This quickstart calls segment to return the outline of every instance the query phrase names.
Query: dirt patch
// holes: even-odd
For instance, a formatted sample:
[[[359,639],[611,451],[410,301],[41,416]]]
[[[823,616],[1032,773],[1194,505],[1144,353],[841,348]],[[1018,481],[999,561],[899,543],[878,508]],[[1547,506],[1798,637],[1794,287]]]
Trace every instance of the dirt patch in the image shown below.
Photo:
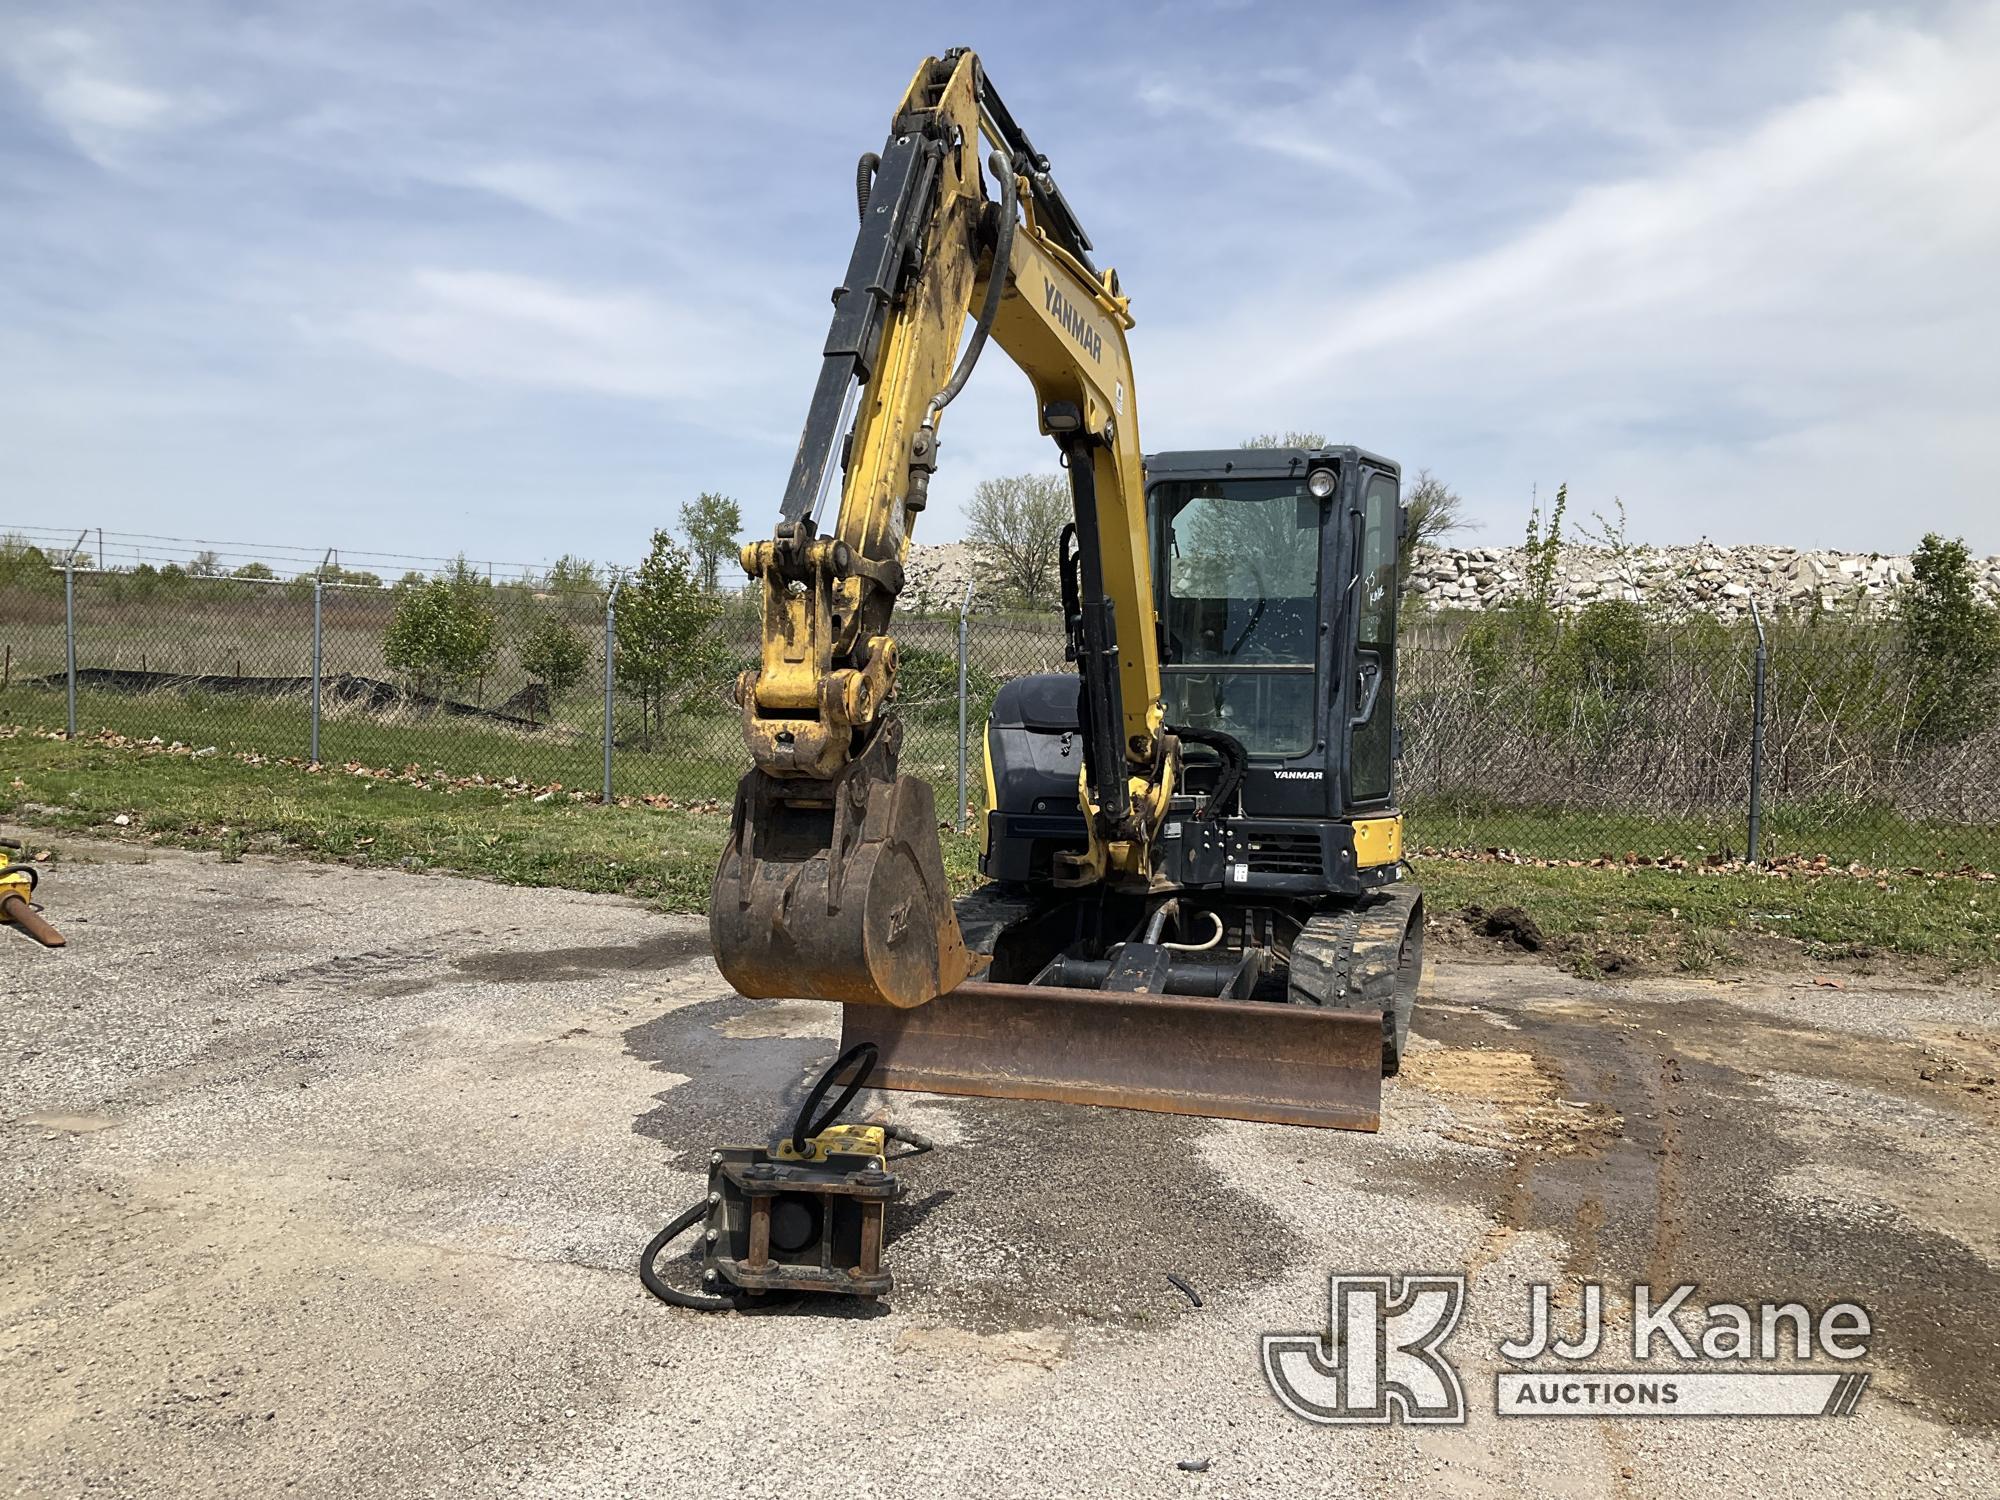
[[[120,1122],[115,1118],[106,1115],[52,1113],[26,1116],[23,1123],[43,1130],[73,1134],[90,1134],[113,1128]]]
[[[1395,1177],[1370,1175],[1384,1190],[1425,1191],[1462,1201],[1470,1191],[1490,1209],[1495,1227],[1473,1259],[1475,1276],[1519,1233],[1539,1230],[1563,1239],[1571,1274],[1604,1282],[1698,1283],[1702,1300],[1862,1301],[1878,1330],[1871,1352],[1896,1371],[1887,1386],[1958,1426],[2000,1429],[2000,1391],[1962,1376],[1991,1352],[1962,1309],[2000,1304],[2000,1271],[1975,1248],[1976,1232],[1941,1228],[1990,1204],[1992,1089],[1967,1090],[1937,1059],[1974,1071],[1997,1039],[1973,1028],[1917,1043],[1823,1028],[1716,997],[1691,995],[1601,1008],[1564,1001],[1432,1009],[1420,1024],[1440,1049],[1412,1057],[1412,1081],[1436,1095],[1452,1114],[1443,1134],[1505,1152],[1504,1166],[1480,1178],[1457,1164],[1413,1164]],[[1944,1172],[1957,1181],[1898,1210],[1893,1182]],[[1826,1165],[1863,1162],[1881,1181],[1834,1192]],[[1575,1132],[1560,1132],[1563,1099],[1587,1106]],[[1560,1131],[1550,1150],[1540,1130]]]
[[[1604,1136],[1616,1133],[1622,1123],[1615,1111],[1595,1102],[1560,1097],[1554,1075],[1529,1052],[1486,1048],[1420,1048],[1413,1052],[1403,1076],[1408,1083],[1449,1101],[1451,1122],[1440,1131],[1446,1138],[1465,1144],[1541,1153],[1563,1153],[1597,1148]]]

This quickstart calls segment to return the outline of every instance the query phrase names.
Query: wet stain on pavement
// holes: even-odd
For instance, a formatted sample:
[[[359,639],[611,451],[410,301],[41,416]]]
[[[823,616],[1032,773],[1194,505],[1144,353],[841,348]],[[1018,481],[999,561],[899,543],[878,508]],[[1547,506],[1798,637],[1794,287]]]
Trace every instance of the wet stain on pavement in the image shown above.
[[[687,928],[666,932],[640,943],[558,948],[530,951],[500,951],[457,958],[453,967],[470,978],[497,983],[546,983],[588,980],[619,972],[645,972],[704,955],[710,950],[706,928]]]
[[[890,1211],[888,1262],[898,1284],[891,1300],[899,1312],[980,1332],[1004,1332],[1085,1323],[1158,1327],[1183,1316],[1202,1316],[1165,1277],[1171,1270],[1208,1294],[1276,1277],[1304,1252],[1298,1237],[1267,1205],[1233,1188],[1202,1160],[1197,1146],[1215,1122],[1159,1114],[1008,1100],[962,1100],[864,1090],[844,1118],[954,1116],[953,1143],[896,1162],[904,1193]],[[763,1005],[729,995],[669,1013],[625,1032],[627,1051],[690,1081],[664,1092],[633,1128],[675,1149],[683,1169],[700,1168],[708,1151],[724,1144],[768,1143],[790,1127],[808,1089],[837,1051],[833,1038],[766,1035],[744,1019]],[[691,1287],[692,1235],[677,1274]]]
[[[1569,1244],[1567,1273],[1617,1289],[1642,1280],[1663,1293],[1684,1282],[1699,1285],[1689,1303],[1803,1301],[1816,1312],[1833,1302],[1856,1300],[1868,1308],[1875,1330],[1865,1367],[1892,1369],[1909,1399],[1940,1420],[1983,1431],[2000,1427],[2000,1389],[1966,1376],[1990,1358],[1990,1336],[1970,1310],[2000,1305],[2000,1273],[1965,1244],[1888,1211],[1858,1224],[1850,1214],[1782,1197],[1773,1185],[1814,1157],[1782,1128],[1787,1103],[1762,1084],[1759,1071],[1826,1078],[1936,1108],[1953,1103],[1919,1081],[1924,1049],[1905,1042],[1805,1034],[1777,1019],[1713,1000],[1623,1004],[1614,1021],[1558,1008],[1507,1009],[1507,1029],[1474,1010],[1439,1007],[1427,1016],[1424,1034],[1452,1049],[1526,1051],[1554,1078],[1560,1097],[1614,1113],[1620,1124],[1565,1151],[1525,1140],[1488,1168],[1456,1156],[1433,1162],[1405,1160],[1370,1167],[1365,1184],[1380,1191],[1483,1204],[1495,1219],[1494,1242],[1529,1229],[1559,1235]],[[1932,1170],[1926,1161],[1881,1132],[1857,1124],[1853,1141],[1877,1172]],[[1984,1112],[1986,1102],[1971,1099],[1967,1113]]]

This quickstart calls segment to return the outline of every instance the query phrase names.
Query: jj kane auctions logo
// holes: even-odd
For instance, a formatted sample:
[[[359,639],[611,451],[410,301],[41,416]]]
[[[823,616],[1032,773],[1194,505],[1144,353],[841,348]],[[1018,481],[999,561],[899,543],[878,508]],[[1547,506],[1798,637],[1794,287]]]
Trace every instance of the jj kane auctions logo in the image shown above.
[[[1502,1369],[1495,1378],[1495,1414],[1502,1416],[1843,1416],[1853,1413],[1871,1377],[1864,1370],[1751,1370],[1748,1362],[1831,1360],[1843,1366],[1865,1357],[1873,1329],[1868,1312],[1856,1302],[1837,1302],[1815,1315],[1800,1302],[1693,1305],[1694,1285],[1680,1285],[1663,1298],[1645,1284],[1631,1288],[1630,1368],[1591,1366],[1605,1346],[1604,1287],[1584,1282],[1572,1338],[1556,1329],[1550,1285],[1530,1286],[1526,1332],[1500,1342],[1497,1352],[1509,1365],[1538,1365],[1532,1369]],[[1264,1335],[1261,1355],[1267,1380],[1282,1405],[1302,1419],[1321,1424],[1391,1423],[1463,1425],[1468,1409],[1459,1371],[1443,1350],[1464,1313],[1467,1279],[1461,1274],[1335,1274],[1329,1278],[1328,1316],[1323,1330]],[[1671,1370],[1652,1362],[1676,1360]]]

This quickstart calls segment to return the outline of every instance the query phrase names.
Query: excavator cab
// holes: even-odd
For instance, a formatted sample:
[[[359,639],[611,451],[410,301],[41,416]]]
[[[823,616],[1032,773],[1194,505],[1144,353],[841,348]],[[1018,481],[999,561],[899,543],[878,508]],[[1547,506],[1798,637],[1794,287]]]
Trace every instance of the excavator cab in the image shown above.
[[[1177,886],[1304,896],[1358,896],[1394,881],[1402,851],[1392,799],[1396,561],[1401,516],[1396,465],[1357,448],[1224,450],[1151,455],[1145,464],[1165,721],[1182,740],[1181,818],[1166,824],[1161,874]],[[1023,883],[1050,879],[1056,854],[1082,848],[1086,831],[1073,794],[1079,763],[1078,679],[1070,673],[1015,678],[999,691],[987,732],[988,812],[981,869],[996,881]],[[1216,746],[1230,740],[1243,752],[1235,771]]]

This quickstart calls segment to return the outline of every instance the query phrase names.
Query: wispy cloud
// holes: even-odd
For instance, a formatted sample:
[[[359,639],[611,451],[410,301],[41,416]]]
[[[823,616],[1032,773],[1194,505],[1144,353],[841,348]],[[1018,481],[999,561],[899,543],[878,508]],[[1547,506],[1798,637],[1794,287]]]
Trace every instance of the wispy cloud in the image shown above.
[[[1405,198],[1411,192],[1407,183],[1380,161],[1341,144],[1344,114],[1336,109],[1316,107],[1320,101],[1285,102],[1286,95],[1297,91],[1280,86],[1271,91],[1277,102],[1234,101],[1162,78],[1153,78],[1140,86],[1137,97],[1150,110],[1159,114],[1187,114],[1220,128],[1238,144],[1322,171],[1328,179],[1347,179],[1379,193]]]
[[[1323,293],[1232,350],[1241,367],[1221,403],[1240,426],[1278,402],[1316,401],[1333,410],[1398,403],[1451,424],[1471,411],[1536,441],[1544,480],[1585,465],[1606,488],[1619,484],[1614,453],[1635,477],[1648,434],[1672,433],[1691,450],[1709,451],[1704,435],[1734,434],[1728,465],[1709,465],[1703,492],[1674,496],[1671,448],[1646,461],[1655,500],[1678,502],[1653,514],[1662,531],[1693,510],[1707,529],[1741,528],[1747,507],[1766,508],[1795,493],[1791,521],[1826,528],[1829,511],[1849,517],[1847,539],[1864,543],[1874,477],[1850,458],[1857,434],[1915,420],[1925,442],[1949,441],[1961,469],[2000,462],[2000,430],[1970,419],[2000,396],[2000,308],[1988,289],[2000,252],[2000,32],[1988,21],[1948,38],[1863,22],[1845,29],[1846,59],[1817,93],[1774,109],[1740,136],[1666,157],[1652,173],[1579,188],[1565,208],[1485,249],[1442,259],[1351,293]],[[1780,466],[1834,440],[1848,447],[1847,471],[1820,463],[1809,486],[1788,484]],[[1176,382],[1169,410],[1216,412],[1215,390]],[[1213,325],[1176,331],[1169,363],[1178,363],[1218,332]],[[1256,309],[1236,305],[1230,321],[1257,323]],[[1536,471],[1514,473],[1522,493]]]
[[[87,31],[74,27],[34,27],[22,27],[9,38],[0,33],[0,61],[23,89],[36,99],[47,119],[67,136],[79,151],[102,166],[115,166],[122,160],[125,148],[136,139],[212,116],[215,102],[202,92],[174,93],[137,81],[117,51]]]
[[[728,324],[641,292],[578,289],[549,279],[497,271],[431,268],[415,271],[388,304],[356,311],[337,330],[396,360],[463,379],[577,391],[662,402],[714,396],[750,377],[743,365],[716,361],[712,355],[729,343]]]

